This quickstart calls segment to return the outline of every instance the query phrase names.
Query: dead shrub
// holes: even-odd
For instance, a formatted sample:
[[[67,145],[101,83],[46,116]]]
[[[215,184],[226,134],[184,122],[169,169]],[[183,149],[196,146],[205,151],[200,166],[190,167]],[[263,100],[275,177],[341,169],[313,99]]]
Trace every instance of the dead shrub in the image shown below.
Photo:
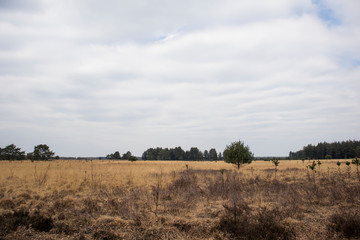
[[[98,230],[100,231],[97,231],[93,233],[93,237],[94,239],[105,240],[114,240],[121,239],[121,238],[111,231],[102,230]]]
[[[197,181],[197,177],[194,171],[188,170],[189,171],[182,172],[180,176],[173,181],[168,187],[163,189],[163,200],[165,200],[164,205],[170,212],[177,213],[183,209],[190,209],[196,206],[196,202],[200,200],[201,196],[203,196],[204,192],[199,186]]]
[[[250,209],[246,202],[242,201],[238,201],[234,198],[233,201],[228,201],[228,203],[224,205],[225,211],[223,215],[220,219],[219,225],[219,229],[225,232],[231,233],[234,236],[239,236],[239,233],[244,233],[249,224],[250,214]]]
[[[255,235],[257,239],[295,239],[295,234],[292,228],[289,226],[284,225],[281,221],[281,219],[285,218],[285,214],[277,209],[269,210],[266,208],[261,208],[255,217],[255,222],[252,233],[249,235]]]
[[[175,180],[170,188],[171,188],[176,191],[187,191],[189,192],[195,188],[196,188],[197,184],[197,177],[192,172],[188,171],[186,172],[181,174],[181,176]]]
[[[67,209],[69,209],[74,210],[75,200],[71,198],[64,198],[66,199],[61,199],[55,200],[52,206],[53,210],[57,212],[62,212]]]
[[[15,231],[20,226],[29,226],[30,223],[29,216],[28,212],[18,211],[20,212],[16,212],[10,213],[0,216],[0,236],[3,235],[5,235],[10,232]]]
[[[97,199],[90,197],[89,198],[85,198],[83,201],[83,205],[85,212],[91,215],[92,215],[99,212],[101,209],[97,200]]]
[[[3,198],[5,195],[5,190],[6,192],[5,188],[0,188],[0,198]]]
[[[295,184],[291,184],[287,190],[285,194],[284,194],[278,199],[277,204],[279,207],[280,205],[282,210],[284,213],[285,211],[287,216],[300,219],[303,217],[303,204],[301,204],[305,201],[302,199],[303,197],[301,193],[302,190],[301,185]]]
[[[186,202],[182,199],[186,199],[184,198],[174,198],[174,199],[165,203],[164,204],[165,207],[167,212],[173,215],[177,215],[182,212],[182,210],[186,209],[190,209],[194,207],[194,203],[192,201],[190,202]]]
[[[176,221],[177,222],[173,223],[173,226],[177,228],[180,231],[185,232],[189,232],[189,231],[192,227],[192,225],[184,221]]]
[[[26,227],[30,227],[38,231],[48,232],[49,231],[53,228],[53,222],[51,218],[38,214],[40,213],[35,213],[34,215],[30,216],[29,212],[25,211],[15,211],[15,212],[0,216],[0,232],[6,234],[13,231],[16,231],[18,227],[22,226]]]
[[[145,191],[141,188],[133,188],[125,192],[118,196],[110,193],[106,196],[99,198],[97,204],[99,207],[99,211],[96,213],[103,215],[116,216],[121,218],[125,220],[132,220],[136,222],[141,222],[149,217],[150,213],[149,206],[149,200],[147,195]]]
[[[175,227],[182,234],[186,235],[188,239],[204,239],[206,235],[207,237],[212,235],[213,233],[214,225],[216,225],[216,221],[211,221],[208,219],[195,219],[179,218],[175,218],[171,224],[171,226]]]
[[[30,200],[31,199],[31,195],[29,193],[23,192],[24,193],[20,193],[20,194],[16,196],[19,198],[21,198],[25,200]]]
[[[13,200],[11,199],[1,199],[0,202],[0,207],[4,209],[14,209],[16,206]]]
[[[139,228],[136,232],[133,232],[132,239],[156,240],[163,239],[185,239],[177,229],[170,227],[150,227],[146,229]],[[129,239],[129,237],[127,236],[123,238],[125,239]]]
[[[356,184],[350,184],[346,182],[341,178],[328,182],[326,185],[323,185],[323,191],[324,193],[328,198],[329,203],[332,205],[337,203],[341,203],[345,202],[350,203],[354,203],[360,200],[360,185]]]
[[[247,204],[243,202],[239,202],[236,206],[232,204],[228,205],[224,205],[226,211],[220,219],[218,229],[226,233],[230,234],[233,239],[295,239],[295,234],[292,228],[281,223],[281,218],[283,215],[278,209],[270,210],[266,208],[262,208],[254,212],[249,208]]]
[[[111,198],[104,202],[104,209],[102,210],[107,210],[108,214],[114,216],[118,216],[124,219],[133,219],[134,211],[132,207],[132,203],[129,197],[129,196],[121,199]]]
[[[131,220],[125,220],[119,217],[115,217],[109,216],[103,215],[105,216],[101,216],[97,219],[96,220],[94,224],[97,227],[95,228],[112,230],[120,228],[124,229],[126,228],[130,228],[135,225],[135,222]]]
[[[77,231],[74,227],[74,226],[65,221],[63,221],[61,220],[54,223],[52,231],[54,233],[60,234],[62,233],[67,235],[71,235],[77,232]]]
[[[343,211],[331,215],[329,219],[329,222],[328,227],[330,231],[335,231],[340,233],[346,237],[349,238],[360,238],[360,214],[357,212]]]
[[[49,231],[53,228],[53,222],[51,218],[49,217],[44,216],[39,214],[40,213],[36,213],[35,215],[30,218],[31,223],[31,227],[35,229],[35,230],[48,232]]]
[[[229,175],[230,173],[224,169],[222,169],[214,173],[215,177],[216,178],[210,178],[207,182],[207,186],[208,196],[206,197],[216,200],[219,198],[225,198],[228,194],[230,182],[229,179]]]
[[[34,169],[34,180],[36,185],[38,186],[39,190],[44,185],[45,185],[49,177],[50,164],[48,164],[48,165],[44,171],[42,172],[37,173],[37,167],[35,164]]]

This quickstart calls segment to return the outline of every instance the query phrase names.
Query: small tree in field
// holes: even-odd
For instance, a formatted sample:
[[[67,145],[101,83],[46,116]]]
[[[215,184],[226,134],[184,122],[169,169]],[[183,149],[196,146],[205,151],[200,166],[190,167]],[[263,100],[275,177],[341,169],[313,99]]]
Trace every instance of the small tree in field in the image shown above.
[[[360,182],[360,175],[359,171],[360,159],[356,158],[352,160],[352,164],[356,165],[357,173],[357,175]]]
[[[277,172],[277,168],[279,164],[280,163],[278,159],[272,159],[272,161],[275,167],[275,180],[276,178]]]
[[[347,174],[349,179],[351,174],[351,169],[350,164],[352,164],[348,161],[346,161],[347,169]]]
[[[320,170],[321,164],[322,164],[320,160],[317,160],[317,164],[319,168],[319,172]]]
[[[336,161],[338,162],[336,163],[338,167],[339,175],[341,173],[340,168],[341,162],[340,161]]]
[[[313,161],[312,165],[308,165],[307,167],[309,170],[310,168],[313,173],[313,181],[315,184],[315,179],[316,165],[317,165],[315,161]],[[308,177],[310,181],[311,179],[309,172],[308,170]]]
[[[252,161],[254,157],[248,146],[245,146],[243,142],[239,141],[236,141],[227,146],[225,150],[223,155],[224,159],[225,162],[230,163],[237,165],[237,168],[240,169],[241,164],[248,163],[249,165]]]

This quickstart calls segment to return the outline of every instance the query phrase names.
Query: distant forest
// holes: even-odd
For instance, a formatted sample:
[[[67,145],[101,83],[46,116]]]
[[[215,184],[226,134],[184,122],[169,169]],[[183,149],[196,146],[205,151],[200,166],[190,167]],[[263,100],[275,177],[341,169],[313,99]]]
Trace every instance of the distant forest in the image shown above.
[[[325,142],[319,143],[315,146],[310,144],[306,146],[304,146],[302,150],[295,152],[289,152],[289,159],[346,159],[351,158],[360,157],[360,141],[352,140],[346,141],[329,143]]]
[[[189,150],[185,151],[180,147],[170,148],[164,148],[159,147],[155,148],[150,148],[143,153],[142,156],[142,160],[222,160],[223,158],[221,153],[218,154],[216,150],[213,147],[209,150],[205,150],[204,152],[200,151],[197,147],[193,147]]]
[[[319,143],[315,146],[310,144],[303,147],[303,149],[296,152],[290,152],[288,157],[255,157],[256,160],[286,159],[296,160],[294,159],[346,159],[358,157],[360,158],[360,141],[352,140],[329,143],[325,142]],[[159,147],[147,149],[139,158],[143,160],[164,160],[203,161],[212,161],[223,160],[223,152],[217,152],[215,148],[208,150],[201,151],[196,147],[191,147],[190,150],[183,150],[180,146],[173,148],[163,148]],[[12,144],[2,148],[0,146],[0,160],[23,160],[27,159],[32,160],[44,160],[59,159],[59,156],[54,156],[55,154],[45,143],[34,147],[34,152],[27,153],[27,154],[14,144]],[[69,157],[67,158],[63,157],[63,159],[84,159],[89,160],[96,159],[127,160],[134,161],[138,160],[129,150],[121,156],[118,150],[114,153],[110,154],[105,157],[77,158]]]

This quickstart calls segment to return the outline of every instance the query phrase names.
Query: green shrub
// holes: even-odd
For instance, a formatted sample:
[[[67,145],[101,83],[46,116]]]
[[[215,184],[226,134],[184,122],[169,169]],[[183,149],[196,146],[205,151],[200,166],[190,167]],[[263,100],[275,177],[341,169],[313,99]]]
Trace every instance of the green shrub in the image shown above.
[[[133,156],[130,156],[128,160],[132,162],[139,160],[136,158],[138,157]]]

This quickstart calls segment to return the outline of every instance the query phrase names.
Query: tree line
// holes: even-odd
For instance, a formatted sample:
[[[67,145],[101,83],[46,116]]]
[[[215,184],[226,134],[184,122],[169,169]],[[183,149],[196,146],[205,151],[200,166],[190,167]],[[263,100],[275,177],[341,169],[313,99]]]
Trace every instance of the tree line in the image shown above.
[[[106,157],[107,159],[114,160],[127,160],[134,161],[138,160],[137,157],[133,156],[131,152],[129,151],[128,151],[121,156],[120,152],[118,151],[114,151],[116,152],[112,154],[108,154]]]
[[[59,159],[59,155],[54,157],[55,153],[54,152],[50,150],[49,146],[45,144],[40,144],[36,146],[34,146],[34,151],[26,154],[25,151],[21,151],[21,148],[20,148],[13,144],[11,144],[2,149],[0,146],[0,160],[27,160],[25,159],[32,160],[42,160]]]
[[[303,149],[296,152],[290,152],[288,159],[343,159],[360,157],[360,141],[352,140],[337,142],[330,143],[324,142],[319,143],[315,146],[310,144],[303,147]],[[197,147],[191,147],[190,150],[184,151],[180,146],[173,148],[163,148],[159,147],[147,149],[141,156],[142,160],[170,160],[197,161],[201,160],[208,161],[224,160],[225,150],[223,156],[221,152],[217,153],[216,149],[212,148],[209,150],[200,151]],[[45,144],[40,144],[34,147],[34,151],[27,154],[14,144],[10,144],[4,148],[0,148],[0,160],[44,160],[59,159],[59,156],[55,156],[54,152],[50,150],[49,146]],[[107,159],[112,159],[136,161],[137,157],[133,156],[131,152],[129,151],[121,155],[119,151],[113,153],[106,156]],[[246,150],[247,146],[244,147],[242,142],[235,142],[239,144]],[[252,159],[254,158],[252,154]]]
[[[296,152],[289,152],[289,159],[346,159],[351,158],[360,157],[360,141],[352,140],[347,140],[349,141],[335,142],[330,143],[324,142],[319,143],[315,146],[310,144],[303,147],[303,149]]]
[[[185,160],[183,161],[190,160],[215,160],[213,161],[219,160],[223,160],[222,153],[218,154],[215,148],[211,148],[210,150],[204,150],[204,152],[200,151],[197,147],[191,147],[190,150],[185,151],[179,146],[180,147],[170,148],[163,148],[159,147],[155,148],[150,148],[145,151],[142,155],[142,159],[145,160]]]

